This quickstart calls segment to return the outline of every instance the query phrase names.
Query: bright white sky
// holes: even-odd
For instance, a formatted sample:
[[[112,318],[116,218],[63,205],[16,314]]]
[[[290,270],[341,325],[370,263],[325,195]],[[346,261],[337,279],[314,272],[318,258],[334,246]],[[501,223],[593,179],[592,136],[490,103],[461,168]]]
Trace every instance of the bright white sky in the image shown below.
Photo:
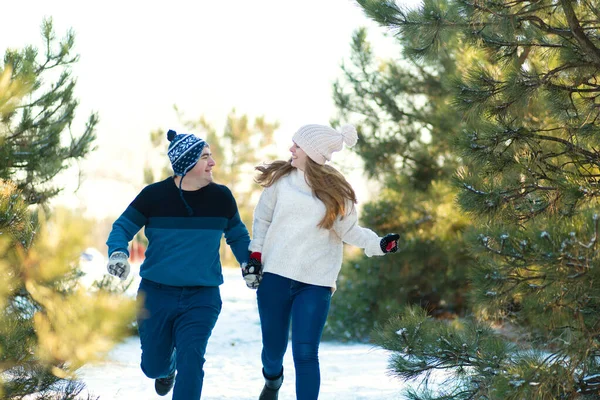
[[[177,105],[188,120],[202,116],[219,129],[232,108],[251,117],[263,115],[270,121],[279,121],[281,127],[276,134],[283,156],[287,156],[287,148],[294,130],[306,123],[327,123],[334,114],[331,89],[333,81],[341,75],[340,64],[349,56],[352,31],[361,26],[370,27],[372,41],[380,40],[386,46],[381,36],[382,29],[366,18],[359,7],[351,0],[305,0],[301,1],[269,0],[188,1],[174,0],[163,2],[105,0],[93,3],[73,0],[29,0],[5,2],[0,11],[0,53],[9,47],[20,48],[28,44],[41,45],[40,25],[44,16],[53,16],[56,33],[61,38],[69,27],[76,32],[76,48],[81,60],[74,69],[80,105],[74,131],[80,132],[89,113],[96,110],[99,114],[97,150],[83,163],[81,170],[86,178],[77,195],[64,195],[62,201],[72,205],[85,204],[88,212],[96,216],[117,216],[141,188],[144,152],[148,147],[149,132],[157,128],[182,130],[172,105]],[[402,5],[416,6],[420,0],[398,0]],[[73,175],[65,193],[70,194],[75,188]]]

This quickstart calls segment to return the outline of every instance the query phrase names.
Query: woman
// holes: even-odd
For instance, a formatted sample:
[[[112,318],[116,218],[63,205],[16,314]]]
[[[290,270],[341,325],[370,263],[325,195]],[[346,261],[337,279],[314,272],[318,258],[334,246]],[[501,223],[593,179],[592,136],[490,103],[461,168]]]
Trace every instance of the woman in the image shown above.
[[[260,173],[255,180],[265,188],[255,209],[253,225],[253,238],[249,247],[251,254],[250,264],[260,267],[262,261],[262,277],[257,293],[263,343],[262,360],[265,384],[259,400],[276,400],[283,381],[283,358],[287,347],[290,323],[292,327],[292,347],[296,376],[296,400],[311,400],[319,398],[320,378],[318,350],[332,295],[341,266],[344,242],[364,249],[368,257],[397,251],[398,234],[389,234],[380,239],[373,231],[360,227],[357,222],[356,197],[354,190],[341,173],[325,163],[330,160],[333,152],[342,150],[344,143],[351,147],[357,142],[357,134],[353,125],[346,125],[339,131],[324,125],[307,125],[300,128],[293,137],[292,155],[290,161],[276,161],[256,168]]]

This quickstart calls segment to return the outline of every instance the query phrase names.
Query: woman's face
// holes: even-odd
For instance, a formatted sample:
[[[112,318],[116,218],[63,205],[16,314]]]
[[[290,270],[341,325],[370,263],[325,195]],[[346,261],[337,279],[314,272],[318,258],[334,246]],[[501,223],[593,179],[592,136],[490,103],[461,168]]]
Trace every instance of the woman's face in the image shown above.
[[[291,165],[296,168],[300,170],[304,171],[307,161],[308,156],[307,155],[296,143],[293,143],[293,144],[290,149],[289,149],[292,154],[292,158]]]

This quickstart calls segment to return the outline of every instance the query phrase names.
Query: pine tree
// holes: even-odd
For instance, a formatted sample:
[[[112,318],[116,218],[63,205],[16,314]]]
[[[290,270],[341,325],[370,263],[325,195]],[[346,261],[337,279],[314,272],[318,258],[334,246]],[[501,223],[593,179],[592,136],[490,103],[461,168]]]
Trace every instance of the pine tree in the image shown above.
[[[374,326],[398,312],[403,304],[417,304],[427,309],[430,315],[437,317],[460,315],[465,311],[464,295],[467,289],[466,273],[472,259],[464,250],[463,232],[470,223],[459,211],[454,200],[456,191],[452,183],[453,172],[462,161],[450,151],[452,142],[462,127],[461,119],[450,106],[450,81],[445,78],[454,75],[458,46],[448,46],[445,58],[422,64],[403,58],[384,60],[378,59],[364,29],[358,29],[353,36],[350,63],[342,67],[343,75],[334,86],[334,98],[339,114],[337,118],[356,125],[360,136],[356,149],[370,178],[381,183],[383,187],[376,200],[365,205],[361,211],[362,224],[380,232],[401,232],[400,253],[384,258],[347,257],[338,282],[337,300],[333,302],[325,332],[327,336],[352,340],[368,340]]]
[[[74,33],[70,30],[64,39],[57,42],[50,18],[42,23],[45,54],[39,55],[35,47],[29,46],[22,50],[7,49],[2,70],[2,80],[11,86],[3,94],[20,103],[13,104],[12,111],[3,113],[0,129],[0,179],[13,181],[25,197],[28,204],[42,204],[61,190],[52,186],[50,182],[57,174],[70,166],[70,162],[81,158],[91,150],[94,138],[94,129],[99,119],[95,113],[90,115],[83,131],[80,135],[74,135],[71,131],[71,125],[79,101],[74,97],[75,80],[71,75],[70,66],[77,62],[78,56],[73,54]],[[4,107],[12,105],[4,100]],[[66,133],[70,133],[69,138],[64,137]]]
[[[28,47],[23,51],[7,50],[0,74],[0,163],[0,273],[3,277],[0,282],[0,397],[4,399],[22,399],[32,394],[37,399],[75,399],[82,393],[83,385],[75,380],[73,373],[85,363],[102,357],[115,342],[127,334],[127,325],[135,315],[135,303],[106,291],[87,292],[76,283],[80,273],[78,266],[79,255],[85,247],[86,232],[89,228],[82,219],[64,226],[54,218],[47,218],[43,211],[49,199],[61,190],[51,185],[52,178],[73,160],[85,156],[92,148],[96,115],[91,116],[81,136],[67,138],[64,134],[70,127],[77,103],[73,96],[74,83],[68,68],[78,58],[72,55],[73,33],[69,33],[63,42],[56,43],[51,20],[45,20],[42,29],[46,51],[40,63],[36,48]],[[43,81],[56,72],[56,81]]]
[[[418,308],[411,308],[391,321],[378,337],[379,343],[395,352],[391,363],[398,376],[413,378],[436,370],[453,371],[452,379],[433,393],[427,390],[409,393],[412,399],[597,399],[600,395],[599,363],[600,289],[598,282],[598,169],[600,165],[598,108],[600,57],[598,1],[425,1],[420,10],[405,11],[392,1],[360,0],[366,14],[384,26],[393,29],[411,59],[420,62],[443,58],[450,43],[459,42],[464,53],[476,55],[468,64],[459,59],[452,101],[466,124],[457,141],[456,151],[466,163],[458,172],[459,204],[476,223],[468,238],[472,254],[478,259],[472,271],[470,301],[474,310],[472,318],[448,324],[432,320]],[[511,328],[501,334],[490,323]]]

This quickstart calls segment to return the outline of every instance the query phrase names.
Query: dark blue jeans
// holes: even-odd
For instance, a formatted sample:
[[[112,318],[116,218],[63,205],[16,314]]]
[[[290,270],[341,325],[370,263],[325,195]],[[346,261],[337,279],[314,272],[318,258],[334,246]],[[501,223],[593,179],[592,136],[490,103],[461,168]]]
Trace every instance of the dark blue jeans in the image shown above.
[[[329,309],[331,297],[331,288],[302,283],[270,273],[265,273],[257,292],[257,298],[261,324],[263,348],[262,353],[262,361],[265,375],[275,377],[281,373],[283,366],[283,360],[287,347],[291,322],[292,347],[293,357],[296,374],[296,400],[314,400],[318,398],[320,383],[320,373],[318,355],[319,345]]]
[[[138,292],[138,299],[144,303],[138,319],[138,327],[142,350],[141,367],[146,376],[153,379],[165,377],[176,370],[177,375],[172,400],[200,400],[204,374],[203,368],[207,343],[221,310],[222,303],[218,287],[177,287],[165,285],[142,279]]]

